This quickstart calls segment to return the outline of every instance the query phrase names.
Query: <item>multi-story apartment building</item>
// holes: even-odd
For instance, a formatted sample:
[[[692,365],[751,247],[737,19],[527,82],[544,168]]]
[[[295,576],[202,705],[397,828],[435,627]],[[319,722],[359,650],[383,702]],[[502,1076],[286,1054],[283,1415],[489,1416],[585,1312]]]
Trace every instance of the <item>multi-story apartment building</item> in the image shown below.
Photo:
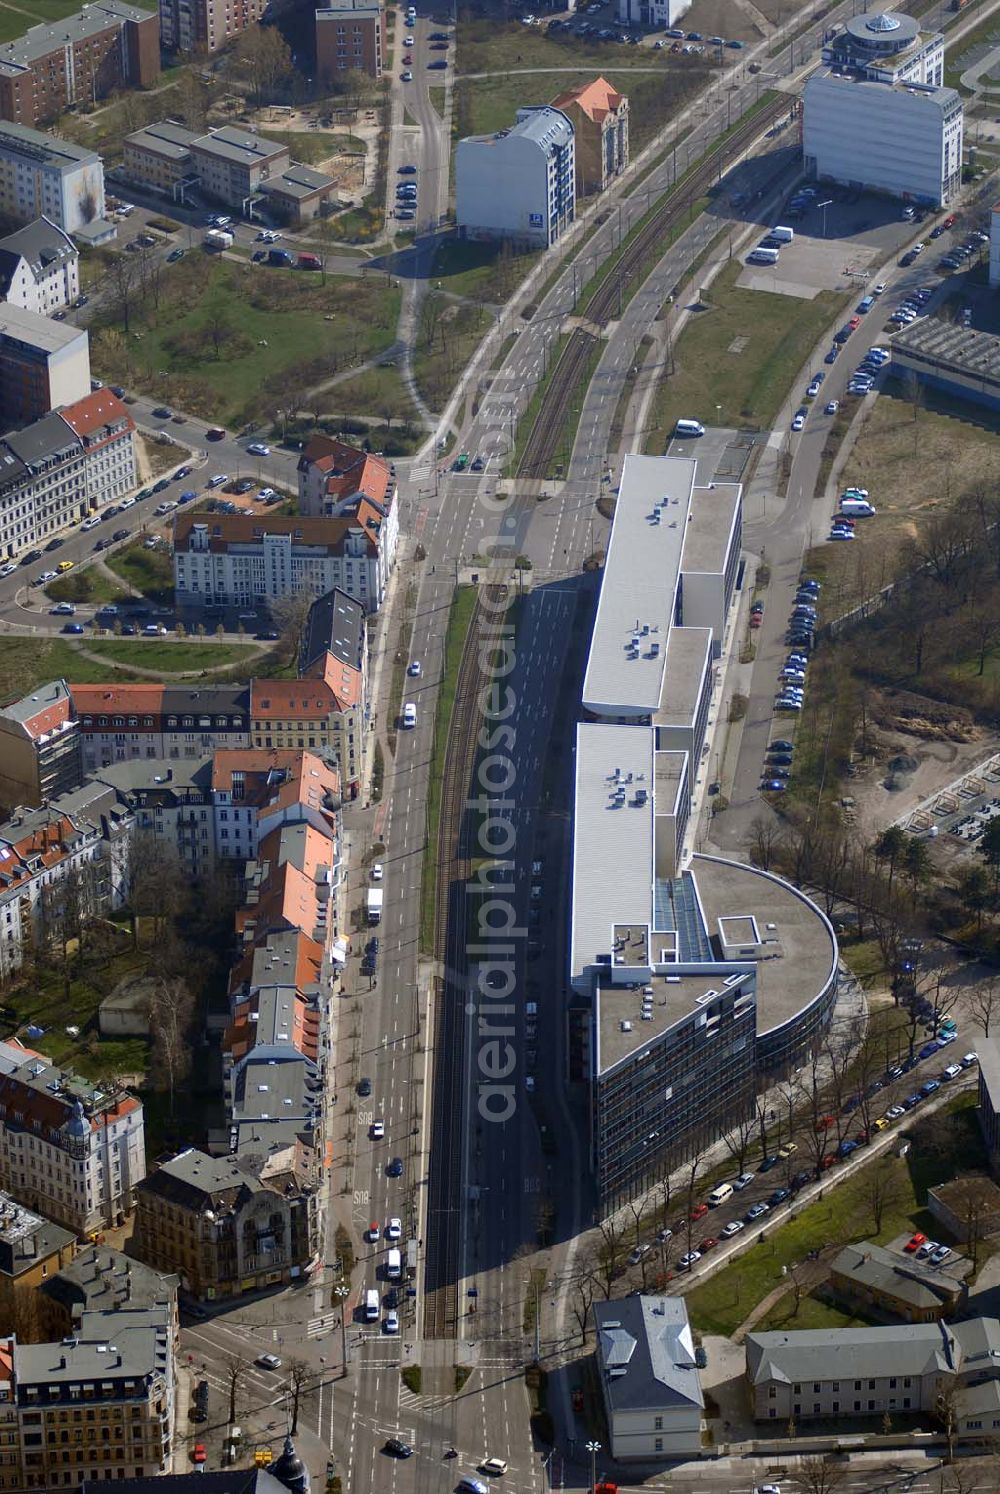
[[[126,409],[111,392],[102,389],[0,439],[0,555],[10,559],[124,495],[135,484],[134,425]],[[0,366],[3,355],[0,335]]]
[[[150,684],[106,684],[70,686],[81,737],[84,772],[88,773],[136,758],[195,761],[220,748],[242,748],[250,745],[249,687],[240,685],[222,685],[196,689]]]
[[[217,750],[211,764],[211,783],[217,854],[220,858],[254,860],[261,840],[281,823],[309,821],[322,830],[335,828],[341,800],[340,780],[336,769],[311,750]]]
[[[176,1272],[186,1293],[209,1302],[301,1279],[317,1262],[322,1238],[322,1171],[310,1149],[292,1142],[269,1156],[212,1157],[190,1148],[158,1167],[138,1190],[133,1247],[139,1258],[163,1271]]]
[[[165,51],[177,51],[202,55],[214,53],[234,37],[259,21],[267,5],[267,0],[159,0],[160,41]]]
[[[142,1102],[122,1088],[107,1081],[98,1086],[52,1064],[48,1059],[13,1040],[0,1044],[0,1186],[18,1200],[81,1235],[120,1224],[133,1205],[136,1188],[146,1174]]]
[[[43,216],[0,240],[0,297],[6,302],[27,311],[46,316],[72,304],[79,295],[78,250],[67,233]]]
[[[173,539],[176,604],[180,609],[195,613],[210,605],[265,607],[269,601],[302,592],[317,597],[338,588],[359,602],[367,613],[377,611],[384,599],[394,561],[398,534],[397,504],[386,508],[365,497],[338,518],[310,518],[262,515],[205,515],[184,512],[176,517]]]
[[[611,179],[626,170],[629,160],[629,99],[600,77],[567,90],[552,101],[552,107],[564,113],[574,126],[576,190],[578,198],[605,190]]]
[[[474,136],[459,140],[455,160],[457,225],[464,236],[477,239],[506,239],[532,249],[551,247],[575,220],[575,159],[574,128],[568,116],[548,105],[519,109],[515,125],[488,135]]]
[[[168,1309],[158,1306],[147,1309],[83,1312],[76,1333],[56,1343],[22,1344],[12,1339],[0,1345],[0,1358],[9,1360],[9,1395],[16,1412],[21,1481],[11,1487],[50,1491],[98,1478],[150,1477],[167,1472],[171,1462],[175,1406],[173,1329]]]
[[[150,86],[159,78],[160,65],[157,15],[123,0],[95,0],[75,14],[34,26],[0,48],[0,119],[28,126],[54,119],[75,105],[91,104],[117,90]]]
[[[39,686],[29,695],[12,702],[0,710],[0,803],[9,810],[16,805],[37,806],[79,786],[82,780],[81,742],[70,692],[66,682],[60,679]]]
[[[85,331],[9,302],[0,307],[0,419],[5,430],[39,420],[57,407],[70,405],[90,394],[89,338]]]
[[[299,512],[306,517],[336,517],[366,499],[386,510],[395,506],[396,486],[391,465],[382,458],[324,434],[317,434],[310,438],[301,455],[297,467]]]
[[[98,780],[114,790],[133,815],[135,831],[152,833],[175,850],[181,864],[195,877],[211,871],[216,855],[211,784],[211,759],[206,757],[192,761],[134,758],[95,770]]]
[[[251,742],[256,749],[311,749],[337,767],[347,793],[355,798],[359,790],[363,747],[365,701],[362,672],[356,665],[343,663],[330,652],[325,652],[320,666],[322,673],[295,680],[254,680],[251,685]]]
[[[137,485],[134,445],[134,423],[126,407],[109,389],[99,389],[58,412],[79,439],[84,457],[84,492],[87,509],[95,511],[119,500]]]
[[[381,78],[386,51],[385,11],[383,6],[370,0],[349,0],[349,3],[315,10],[315,42],[317,77],[327,86],[348,71],[357,71],[375,79]]]
[[[147,126],[124,137],[124,171],[130,180],[159,191],[172,193],[179,182],[193,183],[193,169],[191,146],[198,137],[196,132],[173,120],[164,120]]]
[[[39,809],[18,810],[0,828],[0,976],[7,977],[22,964],[25,948],[62,937],[74,937],[79,920],[109,913],[123,904],[132,817],[113,792],[99,784],[88,783]]]
[[[27,223],[44,216],[68,233],[73,233],[104,217],[105,205],[103,162],[96,153],[32,128],[28,124],[0,122],[0,211],[16,221]]]

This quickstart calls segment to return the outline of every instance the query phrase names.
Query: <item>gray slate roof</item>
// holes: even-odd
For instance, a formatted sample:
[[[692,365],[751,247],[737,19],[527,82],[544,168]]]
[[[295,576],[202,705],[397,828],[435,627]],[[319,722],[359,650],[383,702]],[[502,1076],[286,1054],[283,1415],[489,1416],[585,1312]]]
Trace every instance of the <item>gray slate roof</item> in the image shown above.
[[[678,1406],[686,1404],[702,1408],[703,1398],[684,1298],[663,1296],[639,1296],[595,1304],[598,1363],[608,1404],[615,1411]]]
[[[365,614],[361,605],[340,589],[336,588],[316,599],[310,608],[300,654],[299,665],[300,673],[304,673],[326,652],[331,652],[338,661],[358,670],[362,666],[361,652],[364,647]]]
[[[832,1333],[826,1330],[750,1333],[746,1339],[746,1360],[749,1377],[755,1386],[773,1381],[788,1383],[842,1379],[954,1373],[962,1356],[953,1328],[936,1322],[928,1324],[907,1324],[879,1327],[846,1328]]]
[[[42,216],[0,240],[0,284],[5,292],[21,258],[26,261],[37,283],[56,265],[75,260],[79,254],[71,238],[47,218]]]
[[[935,1268],[910,1257],[903,1258],[870,1241],[860,1244],[847,1245],[831,1262],[831,1270],[868,1288],[888,1294],[915,1308],[925,1309],[939,1307],[962,1289],[953,1277],[944,1276]]]

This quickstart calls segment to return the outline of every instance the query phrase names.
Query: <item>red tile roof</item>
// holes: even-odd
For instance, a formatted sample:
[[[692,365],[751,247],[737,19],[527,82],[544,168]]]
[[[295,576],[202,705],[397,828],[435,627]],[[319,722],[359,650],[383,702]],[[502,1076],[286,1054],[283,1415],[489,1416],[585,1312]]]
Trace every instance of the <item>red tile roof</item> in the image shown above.
[[[23,720],[22,724],[27,734],[35,741],[73,718],[72,699],[66,694],[58,701],[44,708],[34,715]]]
[[[129,430],[134,429],[134,423],[125,405],[108,388],[92,392],[73,404],[60,409],[59,414],[81,438],[97,434],[110,424],[125,420]]]
[[[564,109],[575,104],[587,117],[597,122],[602,120],[610,113],[617,111],[624,96],[602,77],[589,82],[580,84],[560,95],[552,101],[551,108]]]
[[[165,685],[151,683],[103,684],[73,684],[71,690],[78,714],[109,713],[151,713],[161,710]]]
[[[324,435],[316,435],[309,442],[302,454],[299,465],[309,465],[326,474],[323,491],[330,497],[346,499],[360,493],[383,504],[391,493],[393,481],[389,465],[384,459]]]
[[[371,504],[361,503],[356,516],[352,514],[330,518],[322,517],[202,514],[188,512],[176,517],[174,531],[174,552],[188,551],[192,531],[195,525],[207,527],[209,550],[214,553],[225,553],[230,544],[262,543],[264,534],[291,536],[294,544],[324,548],[329,555],[341,553],[348,534],[362,530],[372,552],[377,551],[379,534],[383,517]],[[368,522],[369,518],[376,520],[375,528]]]

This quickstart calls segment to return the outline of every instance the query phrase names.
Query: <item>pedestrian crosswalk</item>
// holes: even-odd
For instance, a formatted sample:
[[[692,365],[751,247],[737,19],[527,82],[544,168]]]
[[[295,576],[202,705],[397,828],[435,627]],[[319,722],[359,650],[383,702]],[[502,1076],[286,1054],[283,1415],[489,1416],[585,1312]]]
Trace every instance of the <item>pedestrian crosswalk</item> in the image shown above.
[[[317,1338],[330,1331],[336,1326],[338,1321],[337,1315],[334,1311],[309,1319],[307,1326],[307,1338]]]

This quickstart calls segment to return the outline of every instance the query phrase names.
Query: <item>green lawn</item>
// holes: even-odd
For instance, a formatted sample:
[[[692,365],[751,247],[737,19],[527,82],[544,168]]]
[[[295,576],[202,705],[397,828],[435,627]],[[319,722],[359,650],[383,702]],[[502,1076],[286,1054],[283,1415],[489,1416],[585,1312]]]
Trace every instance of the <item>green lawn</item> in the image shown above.
[[[209,670],[242,664],[248,676],[259,657],[244,644],[212,640],[198,641],[177,641],[162,637],[149,639],[137,638],[87,641],[89,651],[107,660],[136,667],[142,670],[178,673],[190,671]]]
[[[103,666],[83,656],[77,645],[59,637],[1,637],[0,642],[0,701],[7,702],[49,680],[63,678],[70,683],[100,682],[120,677],[110,664]]]
[[[441,794],[449,731],[454,705],[462,653],[477,601],[476,587],[459,587],[454,591],[446,633],[443,672],[438,692],[435,716],[433,749],[427,796],[426,842],[430,853],[425,857],[421,887],[421,950],[430,953],[433,947],[436,892],[438,839],[441,805]]]
[[[822,291],[812,300],[736,288],[736,281],[744,266],[736,259],[718,274],[707,294],[708,309],[693,315],[675,346],[676,374],[661,382],[654,398],[646,449],[656,454],[663,451],[678,417],[688,416],[721,426],[770,426],[788,391],[789,370],[798,370],[819,336],[848,298]]]
[[[44,589],[45,595],[56,602],[67,601],[77,603],[104,603],[118,601],[127,594],[126,588],[118,585],[98,567],[90,565],[85,568],[69,572],[50,583]]]
[[[17,1033],[24,1037],[23,1028],[32,1022],[45,1030],[45,1037],[33,1040],[45,1054],[60,1062],[72,1057],[74,1064],[81,1051],[97,1045],[96,1021],[99,1004],[120,980],[145,968],[147,962],[142,953],[131,949],[127,930],[122,930],[122,952],[107,963],[88,970],[70,981],[68,997],[61,973],[46,968],[33,973],[30,979],[13,981],[3,992],[0,1025],[5,1038]],[[78,1038],[68,1034],[65,1029],[71,1024],[81,1028]]]
[[[379,431],[386,431],[386,422],[393,423],[406,420],[416,414],[411,398],[396,365],[369,369],[337,384],[320,395],[318,401],[318,414],[333,416],[364,416],[378,423],[375,428]]]
[[[401,292],[380,278],[370,283],[299,272],[231,262],[196,251],[186,255],[162,285],[158,309],[148,297],[140,312],[133,310],[130,337],[124,337],[119,316],[92,332],[91,347],[95,373],[120,378],[134,388],[197,415],[233,425],[272,414],[287,401],[294,403],[325,377],[364,361],[393,342]]]
[[[923,1211],[928,1186],[953,1178],[957,1172],[985,1165],[985,1152],[975,1115],[976,1095],[973,1091],[959,1096],[943,1111],[917,1119],[904,1127],[914,1142],[905,1160],[889,1154],[862,1167],[858,1174],[825,1191],[825,1196],[790,1219],[783,1209],[784,1221],[766,1229],[756,1243],[729,1265],[685,1295],[694,1327],[704,1331],[731,1336],[752,1310],[783,1279],[782,1267],[803,1261],[809,1250],[871,1237],[882,1243],[909,1229],[920,1228],[933,1233],[930,1217]],[[880,1230],[876,1234],[871,1213],[871,1168],[885,1169],[892,1179]]]
[[[173,569],[170,553],[165,550],[148,550],[139,542],[115,553],[107,559],[107,565],[136,591],[157,602],[171,602],[173,598]]]
[[[508,246],[449,238],[442,241],[435,254],[431,274],[438,288],[450,293],[498,303],[505,301],[540,258],[542,253],[512,254]]]
[[[288,146],[293,160],[309,165],[319,164],[333,155],[365,154],[365,147],[362,141],[346,134],[321,131],[280,131],[266,125],[261,129],[267,138]]]
[[[440,118],[444,117],[447,90],[445,86],[441,85],[431,85],[428,90],[429,99],[432,106]]]
[[[798,1330],[825,1330],[872,1326],[871,1320],[838,1307],[818,1297],[803,1296],[796,1309],[793,1292],[781,1300],[755,1325],[754,1331],[767,1331],[787,1329]]]

